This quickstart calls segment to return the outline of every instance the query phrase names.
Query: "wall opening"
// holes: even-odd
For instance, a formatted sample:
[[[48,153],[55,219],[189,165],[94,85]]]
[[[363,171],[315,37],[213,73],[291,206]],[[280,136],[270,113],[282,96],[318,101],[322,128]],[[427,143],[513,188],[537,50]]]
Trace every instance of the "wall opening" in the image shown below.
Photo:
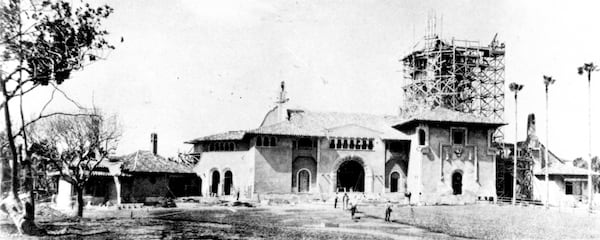
[[[317,162],[313,158],[309,157],[297,157],[292,163],[292,175],[291,192],[309,192],[311,187],[310,185],[316,183]]]
[[[426,145],[426,134],[424,130],[422,129],[420,129],[418,130],[419,146],[423,146]]]
[[[231,171],[226,171],[224,175],[224,187],[223,194],[226,195],[231,195],[231,190],[233,186],[233,182],[232,173]]]
[[[309,192],[310,190],[310,174],[309,170],[305,169],[303,169],[298,172],[298,192]]]
[[[391,174],[390,183],[390,192],[398,192],[399,181],[400,179],[400,174],[398,172],[394,172]]]
[[[220,181],[220,173],[217,171],[213,171],[212,176],[212,180],[211,189],[210,193],[216,195],[218,194],[219,185]]]
[[[453,193],[454,195],[458,195],[462,194],[462,174],[459,172],[455,172],[452,176],[452,185]]]
[[[311,139],[309,138],[302,138],[298,140],[298,148],[303,149],[307,149],[312,148],[313,144]]]
[[[360,192],[364,192],[365,172],[363,166],[358,162],[354,160],[349,160],[342,163],[339,167],[337,171],[337,187],[338,191]]]

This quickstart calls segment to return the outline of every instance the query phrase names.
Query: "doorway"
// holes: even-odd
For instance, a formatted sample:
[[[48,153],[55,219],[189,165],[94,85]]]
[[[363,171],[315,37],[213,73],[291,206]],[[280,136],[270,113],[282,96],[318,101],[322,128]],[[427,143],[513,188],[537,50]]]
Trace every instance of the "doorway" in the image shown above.
[[[398,192],[399,181],[400,179],[400,174],[398,172],[394,172],[391,174],[390,183],[390,192]]]
[[[218,193],[219,186],[220,182],[220,173],[217,171],[213,171],[212,176],[212,178],[211,191],[210,191],[212,195],[217,195]]]
[[[303,169],[298,172],[298,192],[309,192],[310,190],[310,173],[307,169]]]
[[[358,162],[354,160],[348,160],[350,161],[343,162],[340,166],[337,171],[337,188],[339,191],[364,192],[364,186],[365,172],[363,166]]]
[[[233,185],[232,171],[226,171],[224,175],[224,189],[223,194],[226,195],[230,195],[231,193],[231,189]]]
[[[454,195],[458,195],[462,194],[462,174],[459,172],[455,172],[452,176],[452,183],[453,193]]]

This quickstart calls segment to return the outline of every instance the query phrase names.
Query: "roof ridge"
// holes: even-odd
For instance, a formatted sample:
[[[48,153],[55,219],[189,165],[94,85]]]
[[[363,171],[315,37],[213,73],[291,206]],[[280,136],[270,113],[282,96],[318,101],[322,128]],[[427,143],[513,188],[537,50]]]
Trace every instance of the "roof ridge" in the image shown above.
[[[378,117],[385,116],[391,116],[395,117],[397,115],[384,114],[380,114],[361,112],[350,112],[334,111],[330,111],[312,110],[304,110],[305,113],[321,113],[338,114],[357,115],[361,115],[380,116]]]

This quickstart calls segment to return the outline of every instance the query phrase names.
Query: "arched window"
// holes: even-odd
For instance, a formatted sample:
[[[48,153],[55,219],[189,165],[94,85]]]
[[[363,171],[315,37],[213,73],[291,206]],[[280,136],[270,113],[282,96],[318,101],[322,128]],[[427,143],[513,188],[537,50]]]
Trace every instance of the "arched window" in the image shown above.
[[[342,143],[341,139],[337,139],[337,143],[336,148],[340,149],[341,147],[342,149]]]
[[[351,139],[349,144],[349,148],[352,149],[354,149],[355,146],[354,141],[355,140]]]
[[[367,149],[368,145],[368,143],[366,139],[363,139],[362,142],[362,148],[363,150]]]
[[[260,136],[259,135],[256,139],[256,146],[262,146],[262,137]]]
[[[421,129],[419,129],[418,132],[418,136],[419,146],[423,146],[426,145],[426,135],[425,130]]]
[[[230,150],[233,151],[235,150],[235,145],[232,141],[230,144]]]
[[[269,137],[264,137],[263,142],[263,146],[270,146]]]
[[[373,148],[373,140],[369,140],[369,141],[368,145],[369,143],[368,148],[370,150],[374,149]]]
[[[358,150],[362,149],[362,141],[361,139],[357,139],[356,142],[356,149],[360,149]]]
[[[348,147],[348,141],[349,140],[345,139],[343,141],[343,149],[347,149]]]
[[[276,137],[271,137],[270,141],[271,145],[269,146],[276,146],[277,145],[277,141]]]
[[[211,143],[209,143],[207,147],[208,151],[213,151],[213,144]]]
[[[329,141],[331,142],[330,143],[329,148],[333,149],[334,147],[335,149],[335,140],[333,139]]]

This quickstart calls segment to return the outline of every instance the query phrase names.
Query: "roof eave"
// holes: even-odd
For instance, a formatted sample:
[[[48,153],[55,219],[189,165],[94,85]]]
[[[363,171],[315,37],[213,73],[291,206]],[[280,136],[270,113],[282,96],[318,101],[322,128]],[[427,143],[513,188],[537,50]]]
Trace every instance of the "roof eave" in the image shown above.
[[[411,119],[411,120],[398,124],[393,125],[392,127],[396,128],[421,122],[432,123],[453,124],[463,124],[479,126],[487,126],[498,127],[503,126],[508,124],[506,123],[494,123],[478,122],[458,121],[445,121],[431,120],[415,119]]]

